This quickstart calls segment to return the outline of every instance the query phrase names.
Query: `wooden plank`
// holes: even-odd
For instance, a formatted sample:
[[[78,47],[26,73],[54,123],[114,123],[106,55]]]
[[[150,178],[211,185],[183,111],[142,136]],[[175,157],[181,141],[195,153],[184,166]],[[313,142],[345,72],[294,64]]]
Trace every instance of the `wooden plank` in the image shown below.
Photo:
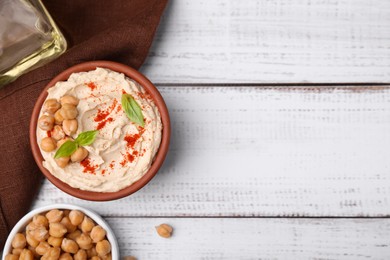
[[[153,81],[159,83],[264,83],[373,82],[390,82],[390,1],[372,0],[316,1],[292,1],[288,0],[268,1],[181,0],[170,2],[162,21],[149,56],[142,70]]]
[[[327,88],[197,87],[159,87],[169,107],[173,128],[171,146],[167,159],[158,175],[145,187],[134,195],[115,202],[97,203],[93,205],[106,215],[119,216],[379,216],[390,215],[390,107],[390,88],[355,88],[349,89]],[[45,182],[36,202],[36,206],[57,202],[66,202],[89,206],[91,202],[77,200],[59,191],[51,184]]]
[[[390,230],[390,219],[357,220],[351,219],[239,219],[232,218],[226,219],[206,219],[176,218],[170,219],[140,218],[109,218],[108,221],[112,226],[117,235],[122,255],[132,255],[140,259],[269,259],[349,259],[353,260],[364,259],[388,259],[390,252],[390,243],[388,237]],[[169,239],[163,239],[156,234],[154,227],[162,223],[168,223],[174,227],[174,235]]]

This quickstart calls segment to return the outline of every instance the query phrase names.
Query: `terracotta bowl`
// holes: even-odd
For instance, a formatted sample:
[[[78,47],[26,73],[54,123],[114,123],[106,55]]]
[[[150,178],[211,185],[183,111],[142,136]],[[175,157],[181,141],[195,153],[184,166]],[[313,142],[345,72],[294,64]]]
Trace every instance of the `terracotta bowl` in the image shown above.
[[[154,85],[144,76],[139,72],[132,68],[119,63],[108,61],[92,61],[83,63],[70,67],[55,77],[49,82],[40,95],[33,109],[30,125],[30,143],[34,158],[41,171],[56,187],[69,194],[78,198],[93,201],[107,201],[125,197],[137,191],[147,184],[156,174],[159,169],[162,165],[168,151],[171,130],[170,125],[170,119],[166,105],[161,95]],[[116,192],[96,192],[81,190],[70,186],[54,176],[47,169],[43,167],[43,157],[37,142],[36,132],[38,117],[42,106],[48,94],[47,90],[59,81],[66,81],[72,73],[91,71],[98,67],[105,68],[124,74],[137,82],[151,95],[160,113],[163,127],[161,144],[150,169],[140,180],[125,188]]]

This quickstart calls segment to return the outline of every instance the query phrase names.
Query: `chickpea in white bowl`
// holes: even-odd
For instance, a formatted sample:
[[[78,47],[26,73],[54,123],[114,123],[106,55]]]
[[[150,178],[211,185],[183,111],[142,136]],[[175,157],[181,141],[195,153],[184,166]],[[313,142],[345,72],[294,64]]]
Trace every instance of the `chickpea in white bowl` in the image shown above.
[[[70,259],[80,260],[89,259],[119,259],[119,251],[118,244],[113,231],[103,219],[97,214],[90,210],[78,206],[65,204],[55,204],[36,209],[25,215],[13,228],[8,237],[3,250],[2,260],[31,259],[61,259],[65,260]]]

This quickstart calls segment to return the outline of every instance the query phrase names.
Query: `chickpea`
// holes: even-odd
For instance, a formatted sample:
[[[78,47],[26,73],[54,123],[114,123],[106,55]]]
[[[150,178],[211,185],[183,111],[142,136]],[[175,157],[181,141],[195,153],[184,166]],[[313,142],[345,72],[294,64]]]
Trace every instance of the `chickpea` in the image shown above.
[[[26,227],[25,229],[26,231],[26,240],[28,235],[29,236],[32,237],[32,232],[33,234],[32,230],[33,231],[39,227],[39,226],[32,222],[29,222]]]
[[[94,243],[96,243],[104,239],[106,235],[106,232],[101,226],[97,225],[91,231],[90,236],[92,239]]]
[[[60,222],[63,217],[63,211],[57,209],[53,209],[46,213],[46,215],[45,215],[48,220],[49,223]]]
[[[65,253],[61,254],[61,255],[59,259],[60,260],[73,260],[73,257],[68,253]]]
[[[70,156],[72,162],[80,162],[86,158],[89,154],[88,149],[87,151],[84,147],[80,146],[71,156],[71,158]]]
[[[61,158],[54,159],[56,163],[60,168],[64,168],[68,165],[70,158],[71,157],[59,157]]]
[[[167,238],[171,237],[173,229],[170,225],[166,224],[162,224],[156,227],[157,234],[158,233],[161,237]]]
[[[67,233],[67,230],[65,226],[61,223],[50,223],[49,228],[49,232],[50,236],[57,237],[59,238],[65,236],[63,235]]]
[[[56,143],[54,139],[50,137],[46,137],[42,138],[40,146],[42,150],[46,152],[50,152],[56,149]]]
[[[65,121],[65,119],[75,119],[78,115],[78,111],[76,107],[76,106],[69,104],[63,104],[62,108],[59,110],[61,115]]]
[[[106,256],[100,257],[104,260],[112,260],[112,258],[111,254],[107,254]]]
[[[99,256],[104,256],[111,252],[111,246],[108,240],[101,240],[103,241],[99,241],[96,245],[96,252],[97,252]]]
[[[51,137],[57,141],[61,140],[61,139],[65,138],[65,134],[61,126],[57,125],[56,125],[52,131],[51,136]]]
[[[84,218],[84,213],[80,212],[82,211],[76,210],[71,210],[69,214],[69,218],[72,224],[77,226],[81,224]]]
[[[21,253],[23,249],[24,248],[13,248],[12,251],[13,256],[14,255],[18,255],[18,257]]]
[[[63,238],[59,238],[51,236],[50,236],[47,241],[48,243],[49,244],[54,247],[60,247],[62,243]]]
[[[85,216],[80,226],[81,231],[85,233],[90,232],[94,226],[94,223],[92,219],[86,216]]]
[[[33,252],[31,250],[27,249],[23,249],[19,257],[19,260],[33,260],[34,258]]]
[[[89,249],[93,246],[92,241],[92,240],[89,235],[88,235],[84,233],[77,237],[76,240],[77,243],[81,249]]]
[[[96,247],[92,247],[91,249],[86,250],[88,257],[88,258],[92,258],[93,256],[97,256]]]
[[[55,99],[47,99],[44,104],[43,107],[43,111],[53,114],[61,107],[60,103]]]
[[[62,97],[61,96],[60,101],[62,105],[66,104],[70,104],[74,106],[77,106],[79,103],[79,99],[75,97],[70,95],[67,95]]]
[[[42,257],[41,260],[55,260],[59,259],[61,251],[61,249],[57,247],[51,248],[50,247]]]
[[[5,257],[5,260],[18,260],[19,259],[19,255],[9,254],[8,253]]]
[[[28,245],[28,249],[33,253],[34,258],[37,258],[41,256],[38,254],[37,253],[35,249],[36,249],[36,248],[29,246]]]
[[[26,238],[27,244],[33,247],[37,247],[39,243],[39,241],[33,238],[29,231],[28,233],[27,231],[26,236]]]
[[[41,215],[35,215],[33,218],[33,223],[34,223],[38,226],[45,226],[43,227],[48,228],[49,224],[48,220],[45,216]]]
[[[31,235],[33,239],[40,242],[46,240],[49,236],[48,232],[46,228],[42,226],[37,226],[34,230],[28,231],[29,236]]]
[[[74,241],[70,239],[64,238],[61,245],[61,249],[65,252],[66,252],[74,254],[79,250],[79,248],[78,244]]]
[[[26,227],[26,231],[29,232],[27,231],[32,231],[38,228],[39,226],[35,224],[37,223],[31,222],[30,222]]]
[[[55,112],[54,116],[55,124],[60,125],[62,124],[64,119],[61,113],[61,110],[59,110]]]
[[[26,245],[26,240],[25,236],[21,233],[17,233],[13,239],[12,242],[12,247],[15,248],[24,248]]]
[[[76,119],[72,119],[70,120],[64,120],[63,123],[63,129],[66,135],[70,136],[76,133],[76,132],[78,128],[78,123]]]
[[[92,256],[94,257],[90,258],[90,260],[101,260],[103,259],[98,256]]]
[[[85,250],[81,249],[73,256],[74,260],[87,260],[88,256],[87,257],[87,252]]]
[[[70,221],[68,216],[67,216],[63,217],[63,218],[60,223],[62,223],[66,228],[68,233],[70,233],[74,232],[77,228],[77,226],[73,225]]]
[[[44,255],[49,248],[51,248],[50,244],[47,242],[43,241],[41,242],[40,242],[38,246],[35,249],[35,250],[38,255]]]
[[[81,231],[79,230],[77,230],[73,232],[68,234],[66,237],[66,238],[74,240],[81,235]]]
[[[50,115],[42,115],[38,120],[38,124],[39,128],[45,131],[48,131],[52,129],[54,124],[54,117]]]

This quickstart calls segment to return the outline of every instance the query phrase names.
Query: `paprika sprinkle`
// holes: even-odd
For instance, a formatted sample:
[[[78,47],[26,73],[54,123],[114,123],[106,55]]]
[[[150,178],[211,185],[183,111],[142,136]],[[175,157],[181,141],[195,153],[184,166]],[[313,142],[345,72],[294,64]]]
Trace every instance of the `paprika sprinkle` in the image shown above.
[[[92,165],[91,162],[90,158],[88,158],[84,159],[84,160],[80,162],[80,166],[81,165],[84,167],[83,172],[86,173],[90,173],[95,175],[95,172],[98,166],[96,165]]]
[[[98,87],[94,84],[96,83],[90,82],[86,84],[92,91],[96,89]]]

